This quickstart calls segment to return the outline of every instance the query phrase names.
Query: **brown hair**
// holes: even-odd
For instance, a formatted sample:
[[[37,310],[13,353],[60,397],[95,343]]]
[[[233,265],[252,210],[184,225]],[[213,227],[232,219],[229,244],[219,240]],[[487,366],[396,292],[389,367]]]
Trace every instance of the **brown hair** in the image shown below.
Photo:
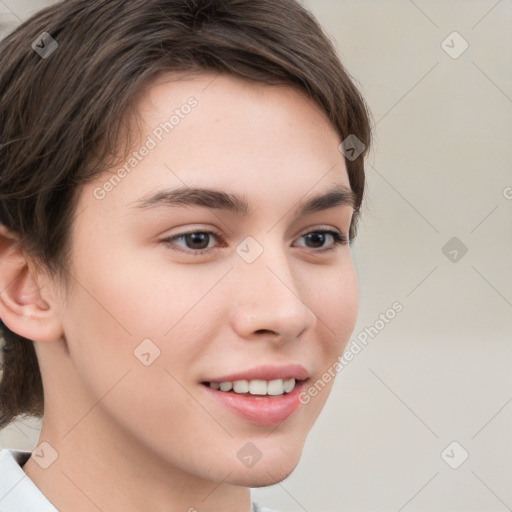
[[[295,0],[88,0],[66,0],[43,9],[17,27],[0,42],[0,223],[19,236],[22,247],[53,276],[65,283],[69,262],[70,231],[80,188],[112,165],[121,137],[136,98],[157,73],[175,71],[230,73],[252,81],[296,86],[321,107],[342,139],[354,134],[365,146],[359,158],[346,160],[349,180],[357,201],[348,239],[354,240],[365,185],[364,158],[370,144],[370,113],[363,98],[342,65],[330,40],[312,14]],[[21,415],[42,417],[44,409],[43,386],[33,342],[11,331],[0,321],[4,339],[0,399],[0,429]],[[48,33],[59,45],[53,49],[47,36],[40,42],[42,32]],[[49,50],[45,59],[36,48]]]

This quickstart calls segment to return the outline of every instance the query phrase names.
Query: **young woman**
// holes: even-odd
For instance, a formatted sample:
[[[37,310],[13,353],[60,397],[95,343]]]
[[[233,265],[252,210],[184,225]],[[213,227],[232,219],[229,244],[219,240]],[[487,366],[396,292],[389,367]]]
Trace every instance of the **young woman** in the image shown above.
[[[4,341],[0,401],[0,428],[25,415],[43,418],[40,439],[32,453],[5,448],[0,451],[0,511],[40,512],[133,511],[243,512],[271,510],[251,500],[250,488],[272,485],[288,477],[298,463],[306,437],[326,401],[336,374],[337,362],[353,330],[358,310],[358,288],[351,252],[364,192],[364,157],[370,145],[369,110],[315,18],[294,0],[65,0],[35,14],[0,42],[0,317]]]

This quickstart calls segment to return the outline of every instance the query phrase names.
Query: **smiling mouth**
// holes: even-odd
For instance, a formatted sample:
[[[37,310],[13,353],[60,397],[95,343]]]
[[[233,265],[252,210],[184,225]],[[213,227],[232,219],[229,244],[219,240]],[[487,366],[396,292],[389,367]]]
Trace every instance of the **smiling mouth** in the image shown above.
[[[217,382],[202,382],[201,384],[214,390],[226,393],[249,396],[258,396],[277,397],[291,393],[297,384],[307,381],[308,379],[299,380],[294,378],[282,379],[266,380],[258,379]]]

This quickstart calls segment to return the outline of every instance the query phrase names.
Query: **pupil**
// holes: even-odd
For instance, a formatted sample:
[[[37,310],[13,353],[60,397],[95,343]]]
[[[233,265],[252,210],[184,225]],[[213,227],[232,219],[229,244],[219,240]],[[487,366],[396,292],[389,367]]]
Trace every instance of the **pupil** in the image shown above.
[[[325,234],[321,233],[312,233],[306,236],[315,243],[315,241],[319,242],[319,245],[322,246],[324,241]]]
[[[187,236],[191,238],[192,238],[193,242],[194,245],[197,240],[201,245],[201,240],[202,238],[203,246],[199,247],[194,247],[192,248],[199,249],[207,248],[208,244],[207,242],[204,246],[204,242],[205,240],[208,235],[205,233],[195,233],[187,235]]]

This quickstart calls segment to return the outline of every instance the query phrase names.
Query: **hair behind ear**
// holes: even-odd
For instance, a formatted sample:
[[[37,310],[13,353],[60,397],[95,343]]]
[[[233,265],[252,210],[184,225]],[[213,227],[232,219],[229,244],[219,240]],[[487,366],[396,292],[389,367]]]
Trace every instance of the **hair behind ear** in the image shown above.
[[[1,353],[2,357],[0,364],[1,373],[0,380],[0,430],[22,415],[28,415],[41,418],[44,410],[43,395],[43,386],[38,361],[32,341],[10,331],[0,319],[0,329],[3,340],[3,344]]]

